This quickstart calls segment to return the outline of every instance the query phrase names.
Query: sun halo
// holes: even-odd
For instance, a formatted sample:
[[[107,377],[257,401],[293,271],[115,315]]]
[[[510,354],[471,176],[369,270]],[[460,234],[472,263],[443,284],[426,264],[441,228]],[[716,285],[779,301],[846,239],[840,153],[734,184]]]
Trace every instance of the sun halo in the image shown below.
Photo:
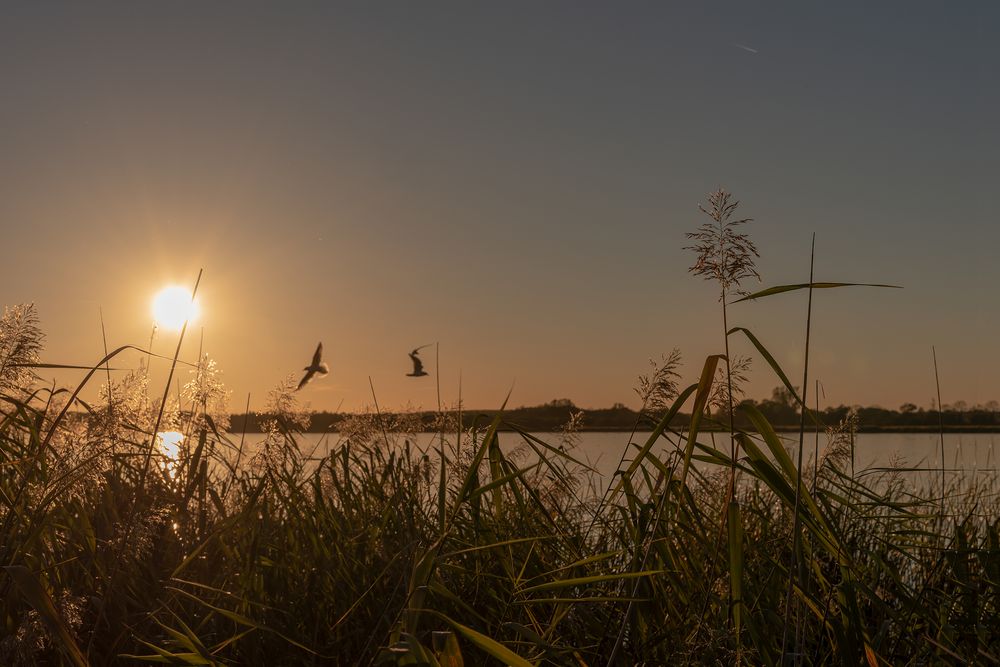
[[[160,290],[154,297],[152,305],[154,320],[157,326],[172,330],[180,330],[186,322],[190,322],[198,318],[200,310],[197,300],[192,298],[191,292],[186,288],[178,286],[167,286]]]

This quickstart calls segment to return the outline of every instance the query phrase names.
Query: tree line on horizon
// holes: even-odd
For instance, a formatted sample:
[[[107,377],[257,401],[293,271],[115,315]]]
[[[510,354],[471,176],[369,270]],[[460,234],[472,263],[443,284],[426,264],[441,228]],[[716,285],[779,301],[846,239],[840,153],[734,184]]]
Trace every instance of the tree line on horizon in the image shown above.
[[[838,425],[853,413],[856,417],[860,431],[901,430],[934,430],[943,425],[946,430],[980,430],[1000,428],[1000,402],[994,401],[970,406],[964,401],[946,404],[940,414],[935,405],[928,408],[905,402],[896,410],[879,406],[831,406],[812,413],[823,427]],[[652,427],[661,416],[650,410],[635,410],[622,403],[616,403],[609,408],[588,409],[579,407],[565,397],[540,405],[504,409],[505,421],[530,431],[558,431],[575,418],[577,430],[590,432],[645,430]],[[754,407],[777,428],[798,428],[800,416],[798,406],[790,392],[784,387],[776,387],[769,398],[761,400],[743,399],[738,405]],[[307,432],[318,433],[338,430],[338,426],[355,413],[318,411],[310,414]],[[230,421],[230,432],[261,432],[264,423],[274,416],[267,413],[232,414]],[[500,412],[494,409],[476,410],[462,410],[462,428],[467,429]],[[417,411],[411,414],[426,431],[437,431],[441,413],[435,411]],[[678,413],[675,424],[680,428],[690,423],[690,414]],[[709,429],[726,430],[721,418],[715,423],[709,422]],[[751,424],[737,415],[736,422],[740,428],[749,428]],[[455,420],[458,410],[446,410],[445,414]],[[396,418],[400,413],[381,413],[385,419]]]

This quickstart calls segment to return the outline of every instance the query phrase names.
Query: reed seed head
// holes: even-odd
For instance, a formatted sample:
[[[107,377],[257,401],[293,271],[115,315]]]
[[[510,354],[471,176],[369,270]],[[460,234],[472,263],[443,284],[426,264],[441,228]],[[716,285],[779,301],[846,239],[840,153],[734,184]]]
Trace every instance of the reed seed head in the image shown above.
[[[756,247],[747,234],[738,230],[741,226],[751,222],[752,218],[732,219],[740,202],[721,188],[708,195],[706,205],[699,205],[699,209],[712,220],[703,224],[695,231],[685,234],[694,243],[684,249],[695,251],[697,261],[688,269],[691,273],[717,282],[722,290],[722,298],[732,291],[742,293],[739,288],[742,281],[748,278],[761,279],[754,262],[760,256]]]

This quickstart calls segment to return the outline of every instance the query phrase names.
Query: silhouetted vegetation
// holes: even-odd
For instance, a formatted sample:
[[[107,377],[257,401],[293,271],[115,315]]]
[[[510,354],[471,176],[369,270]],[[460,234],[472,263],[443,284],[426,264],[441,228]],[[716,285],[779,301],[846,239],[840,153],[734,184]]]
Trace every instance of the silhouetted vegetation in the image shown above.
[[[507,665],[840,664],[995,664],[1000,662],[1000,497],[995,475],[954,474],[943,468],[933,481],[902,468],[854,469],[853,445],[856,426],[917,428],[933,425],[938,413],[907,405],[897,410],[832,408],[813,415],[763,344],[747,328],[726,328],[725,336],[746,336],[781,385],[767,401],[735,400],[750,360],[722,364],[728,355],[709,355],[697,378],[681,378],[678,351],[664,357],[637,383],[642,409],[579,410],[568,400],[513,410],[418,413],[304,414],[297,405],[293,375],[271,392],[265,413],[229,419],[225,390],[211,359],[201,358],[181,391],[151,392],[145,367],[114,377],[104,368],[124,347],[94,365],[76,391],[50,390],[33,382],[43,337],[30,305],[5,310],[0,329],[0,665],[146,663],[201,665]],[[611,479],[602,479],[573,455],[580,428],[632,429],[648,431],[634,440],[623,437],[621,463]],[[798,465],[774,430],[806,418],[827,425],[820,457],[809,466]],[[969,411],[955,405],[941,416],[952,427],[992,426],[995,405]],[[326,456],[304,449],[302,434],[306,430],[336,431]],[[758,291],[755,297],[846,285],[810,282]],[[105,380],[98,402],[85,405],[76,393],[97,377]],[[717,450],[705,430],[731,429],[735,445]],[[226,429],[247,427],[264,434],[253,448]],[[415,449],[411,433],[436,433],[427,450]]]
[[[191,410],[168,404],[161,423],[186,435],[175,453],[160,446],[150,430],[161,407],[147,396],[142,369],[111,384],[88,420],[62,418],[62,397],[23,385],[6,391],[0,410],[0,606],[0,663],[13,665],[157,662],[195,664],[510,664],[602,665],[614,654],[614,664],[778,664],[783,585],[790,557],[795,468],[761,412],[748,401],[737,409],[755,428],[736,430],[742,449],[733,530],[719,531],[730,467],[728,456],[700,441],[698,424],[680,430],[673,416],[682,404],[707,400],[712,384],[684,388],[639,447],[630,449],[609,493],[600,498],[601,481],[573,458],[574,422],[544,442],[496,416],[465,430],[448,414],[438,415],[440,439],[425,453],[405,443],[426,418],[369,414],[345,416],[329,456],[310,460],[299,435],[306,422],[287,384],[274,392],[261,446],[250,451],[218,428],[222,418],[205,411],[217,389],[204,371],[185,388]],[[817,663],[855,664],[865,654],[875,663],[989,660],[1000,654],[1000,504],[993,478],[950,478],[945,514],[933,489],[911,484],[896,471],[851,471],[847,425],[829,431],[817,477],[805,476],[802,514],[810,576],[797,595],[805,602],[797,648]],[[672,443],[664,455],[653,455],[653,444]],[[546,410],[573,411],[562,401]],[[692,455],[703,465],[686,467]]]
[[[533,432],[557,432],[576,412],[581,414],[580,431],[609,431],[630,432],[638,424],[640,430],[648,430],[656,424],[652,417],[621,404],[599,409],[580,408],[567,399],[559,399],[539,406],[511,408],[505,411],[502,431],[513,430],[514,426]],[[838,424],[854,411],[859,419],[859,432],[879,432],[936,431],[938,427],[938,410],[905,404],[896,410],[875,406],[845,406],[829,407],[816,412],[821,431],[827,425]],[[992,432],[1000,430],[1000,406],[992,401],[986,405],[968,406],[960,402],[954,405],[945,405],[942,415],[945,430],[951,432]],[[754,406],[778,431],[797,430],[799,417],[797,406],[787,389],[780,387],[775,389],[770,398],[762,400],[744,399],[738,405],[743,407]],[[353,418],[353,413],[314,412],[309,414],[306,432],[315,433],[336,432],[344,421]],[[263,423],[275,415],[261,414],[233,414],[230,419],[232,432],[261,433]],[[440,416],[438,412],[415,412],[406,415],[419,419],[422,432],[434,432]],[[463,410],[463,428],[471,428],[477,419],[490,418],[497,414],[497,409]],[[690,423],[690,413],[678,413],[673,424],[682,429]],[[750,428],[751,424],[746,415],[735,415],[736,426]],[[728,430],[720,422],[706,425],[705,430]],[[457,419],[458,412],[444,412],[450,419]],[[815,430],[816,423],[809,421],[806,430]],[[398,418],[402,415],[388,414],[389,418]]]

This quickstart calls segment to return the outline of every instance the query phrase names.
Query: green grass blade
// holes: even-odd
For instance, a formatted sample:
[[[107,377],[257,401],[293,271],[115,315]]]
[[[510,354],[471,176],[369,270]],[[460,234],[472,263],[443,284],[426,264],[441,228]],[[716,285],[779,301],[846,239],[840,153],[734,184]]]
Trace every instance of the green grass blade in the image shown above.
[[[452,627],[460,635],[478,648],[494,658],[511,667],[533,667],[530,663],[499,642],[438,612],[432,612]]]
[[[688,437],[684,452],[683,466],[681,471],[680,482],[682,489],[686,481],[690,465],[691,457],[696,443],[701,421],[711,393],[712,384],[715,377],[718,361],[724,357],[721,355],[710,355],[706,360],[698,386],[692,409],[688,432]]]
[[[824,289],[856,286],[869,287],[902,289],[902,287],[897,285],[883,284],[859,283],[833,282],[814,282],[810,283],[806,283],[775,286],[753,293],[732,302],[737,303],[749,300],[754,300],[765,297],[783,293],[805,289]]]
[[[649,577],[663,573],[663,570],[646,570],[646,571],[618,573],[607,575],[596,575],[559,580],[522,588],[517,592],[524,594],[540,591],[552,590],[578,586],[587,586],[599,583]]]
[[[761,354],[792,396],[798,405],[802,406],[802,401],[792,384],[780,366],[768,350],[750,330],[743,327],[734,327],[727,332],[727,336],[737,332],[743,333],[747,338]]]

